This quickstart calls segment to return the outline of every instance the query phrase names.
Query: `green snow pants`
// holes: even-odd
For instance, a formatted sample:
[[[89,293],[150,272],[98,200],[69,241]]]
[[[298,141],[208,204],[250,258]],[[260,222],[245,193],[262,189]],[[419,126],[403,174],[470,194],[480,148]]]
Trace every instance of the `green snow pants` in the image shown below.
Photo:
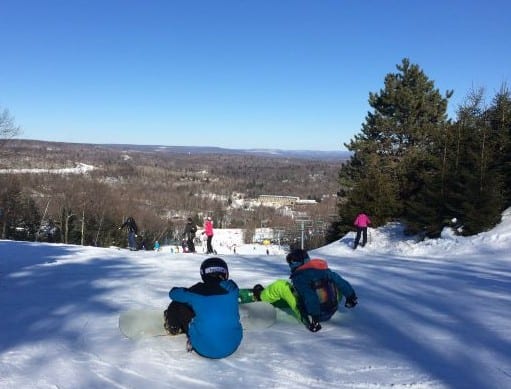
[[[297,297],[294,293],[294,289],[289,281],[283,279],[279,279],[268,285],[261,293],[261,301],[267,302],[273,304],[277,306],[283,302],[291,309],[298,321],[301,321],[301,315],[297,305],[298,305]]]

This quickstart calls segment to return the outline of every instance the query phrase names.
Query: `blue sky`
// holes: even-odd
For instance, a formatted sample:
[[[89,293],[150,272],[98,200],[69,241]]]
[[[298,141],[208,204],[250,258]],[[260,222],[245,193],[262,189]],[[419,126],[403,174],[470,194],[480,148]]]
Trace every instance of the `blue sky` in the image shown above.
[[[382,89],[385,75],[394,71],[405,56],[420,66],[440,91],[455,90],[448,109],[451,117],[472,88],[484,87],[489,101],[504,83],[511,83],[511,1],[431,0],[343,0],[181,0],[177,1],[83,0],[0,0],[0,107],[8,110],[22,128],[22,138],[70,142],[214,146],[232,148],[267,148],[319,150],[340,150],[359,132],[369,109],[368,94]]]

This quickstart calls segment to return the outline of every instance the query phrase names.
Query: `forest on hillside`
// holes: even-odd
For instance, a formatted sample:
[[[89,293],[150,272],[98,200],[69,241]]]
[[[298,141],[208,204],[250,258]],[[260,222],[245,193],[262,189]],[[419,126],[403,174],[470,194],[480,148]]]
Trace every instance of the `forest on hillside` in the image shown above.
[[[3,239],[47,240],[67,243],[104,246],[124,244],[125,233],[117,228],[129,216],[134,217],[141,230],[141,235],[149,242],[159,239],[179,239],[186,217],[192,217],[198,225],[202,225],[202,217],[213,216],[216,228],[243,228],[250,231],[262,226],[282,229],[295,234],[298,227],[294,217],[297,213],[310,219],[310,228],[319,227],[322,235],[332,217],[336,213],[337,189],[336,177],[342,161],[318,160],[239,154],[171,152],[145,148],[48,142],[13,139],[3,145],[0,151],[0,206],[2,210],[1,231]],[[272,207],[240,205],[265,194],[297,197],[317,200],[315,205],[297,206],[287,212],[281,212]],[[56,173],[57,169],[71,168],[81,163],[92,166],[92,170],[80,174]]]

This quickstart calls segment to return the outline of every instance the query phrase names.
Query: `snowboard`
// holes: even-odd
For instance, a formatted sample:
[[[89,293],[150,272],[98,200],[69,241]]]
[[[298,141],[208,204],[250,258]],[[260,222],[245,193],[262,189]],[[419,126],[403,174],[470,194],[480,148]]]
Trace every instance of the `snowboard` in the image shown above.
[[[131,339],[140,339],[149,337],[162,336],[168,335],[164,327],[164,322],[163,309],[149,308],[141,308],[122,312],[119,317],[119,328],[122,334]],[[244,330],[249,331],[259,330],[267,328],[273,325],[277,319],[277,311],[272,305],[264,302],[254,302],[249,304],[243,304],[239,305],[240,320]]]

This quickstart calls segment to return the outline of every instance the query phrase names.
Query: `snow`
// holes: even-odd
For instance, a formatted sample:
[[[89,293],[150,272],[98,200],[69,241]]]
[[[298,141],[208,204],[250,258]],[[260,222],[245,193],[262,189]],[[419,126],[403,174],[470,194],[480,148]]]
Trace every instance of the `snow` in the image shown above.
[[[334,243],[311,252],[313,256],[322,257],[352,284],[359,297],[359,305],[351,310],[342,309],[317,333],[311,333],[304,326],[283,321],[264,331],[246,332],[240,348],[228,358],[213,361],[185,351],[185,337],[162,337],[133,341],[123,338],[117,327],[119,312],[134,308],[168,306],[168,289],[174,286],[189,286],[199,280],[199,267],[206,254],[172,254],[168,248],[158,252],[7,241],[0,241],[0,388],[319,388],[509,388],[511,384],[511,211],[507,210],[497,228],[473,237],[458,237],[446,230],[440,239],[420,242],[404,237],[400,225],[394,224],[370,231],[370,245],[353,251],[349,246],[355,236],[351,233]],[[266,255],[266,247],[240,244],[236,254],[226,249],[221,255],[229,263],[231,278],[243,287],[287,277],[288,271],[282,251],[272,245],[270,255]],[[218,229],[213,244],[220,249],[220,240],[228,238]]]
[[[0,174],[24,173],[37,174],[85,174],[95,169],[94,166],[82,163],[75,163],[76,166],[72,168],[48,169],[37,168],[29,169],[0,169]]]

